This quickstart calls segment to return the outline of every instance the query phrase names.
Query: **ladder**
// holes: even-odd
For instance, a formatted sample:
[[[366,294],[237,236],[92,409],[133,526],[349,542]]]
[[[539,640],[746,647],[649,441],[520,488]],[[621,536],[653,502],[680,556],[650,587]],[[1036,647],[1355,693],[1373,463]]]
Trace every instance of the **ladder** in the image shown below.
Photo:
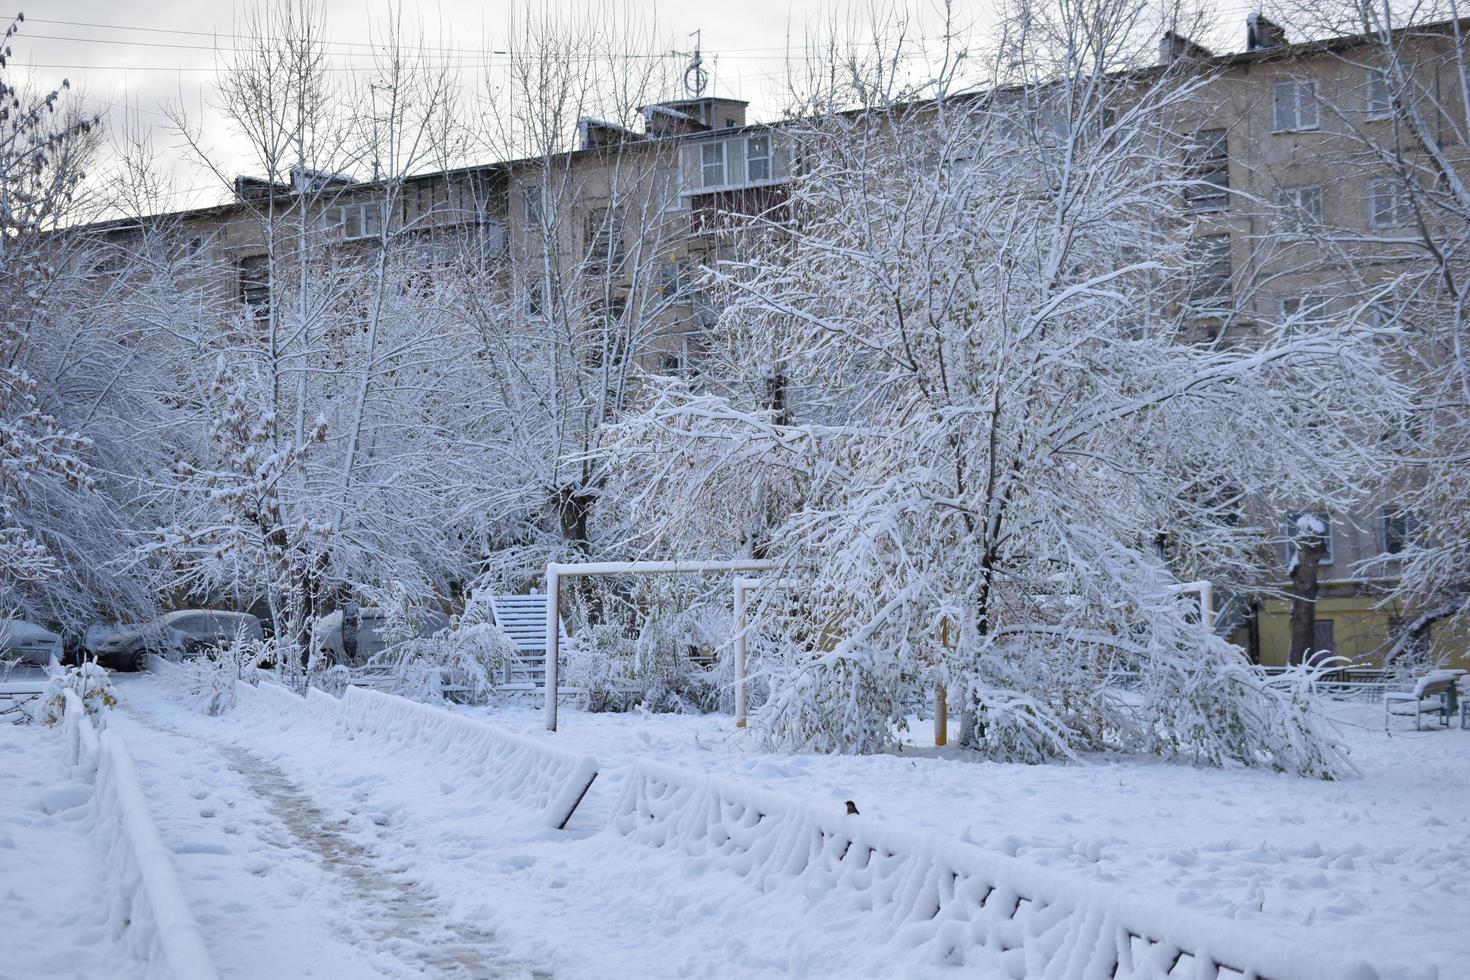
[[[506,687],[530,690],[543,690],[545,686],[546,598],[543,593],[526,595],[493,595],[489,597],[489,604],[495,623],[510,639],[518,654],[516,662],[507,666],[503,680]],[[563,650],[569,641],[563,629],[560,637]]]

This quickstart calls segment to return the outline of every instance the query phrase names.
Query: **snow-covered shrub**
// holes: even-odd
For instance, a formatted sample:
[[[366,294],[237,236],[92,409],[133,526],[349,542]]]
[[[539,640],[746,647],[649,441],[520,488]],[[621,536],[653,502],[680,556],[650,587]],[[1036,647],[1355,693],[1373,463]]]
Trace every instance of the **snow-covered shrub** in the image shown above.
[[[631,676],[638,693],[638,701],[646,710],[658,712],[679,711],[710,711],[719,706],[720,694],[717,675],[694,658],[694,651],[711,648],[707,629],[709,616],[701,606],[690,606],[669,615],[646,618],[634,643]]]
[[[588,709],[595,712],[628,710],[636,705],[653,712],[708,711],[718,708],[722,693],[719,674],[696,659],[696,651],[714,649],[719,628],[728,629],[728,613],[719,627],[712,627],[708,609],[696,604],[670,612],[655,609],[638,616],[641,621],[636,636],[629,637],[629,628],[617,623],[602,623],[580,630],[566,649],[565,682],[584,691]]]
[[[264,664],[276,663],[279,659],[277,648],[271,639],[241,642],[202,648],[198,653],[170,663],[161,673],[162,684],[179,700],[211,716],[223,715],[235,706],[238,680],[246,679]]]
[[[634,645],[618,624],[600,624],[580,630],[566,651],[565,683],[583,691],[588,710],[594,712],[625,710],[629,706],[623,694],[632,684]]]
[[[389,668],[393,678],[395,692],[415,700],[434,702],[445,700],[446,692],[455,691],[458,696],[479,702],[490,700],[506,669],[518,657],[514,644],[495,624],[481,623],[448,627],[428,637],[404,639],[385,650],[376,659]]]
[[[70,690],[79,697],[89,717],[99,719],[103,712],[115,706],[118,700],[116,692],[105,669],[93,662],[85,662],[78,666],[50,669],[42,695],[28,711],[32,720],[48,725],[59,724],[65,715],[65,691]]]
[[[1146,749],[1211,765],[1238,764],[1267,767],[1314,778],[1334,779],[1356,772],[1331,724],[1321,711],[1315,685],[1324,676],[1340,668],[1340,663],[1295,666],[1274,677],[1248,662],[1239,650],[1216,639],[1201,649],[1197,668],[1157,671],[1143,678],[1147,709],[1143,717],[1152,724]]]

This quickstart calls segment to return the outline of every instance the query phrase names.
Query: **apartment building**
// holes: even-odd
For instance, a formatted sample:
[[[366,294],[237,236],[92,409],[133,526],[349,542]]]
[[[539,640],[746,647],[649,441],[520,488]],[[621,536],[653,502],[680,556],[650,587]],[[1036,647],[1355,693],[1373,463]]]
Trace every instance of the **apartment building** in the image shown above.
[[[1232,312],[1210,321],[1219,331],[1247,333],[1261,325],[1374,319],[1383,312],[1363,300],[1373,283],[1390,280],[1406,257],[1403,249],[1387,243],[1415,221],[1400,183],[1384,176],[1372,147],[1393,145],[1392,80],[1385,71],[1378,46],[1350,36],[1290,45],[1282,29],[1256,13],[1246,23],[1247,45],[1245,51],[1218,57],[1184,38],[1167,35],[1160,53],[1165,60],[1186,58],[1211,78],[1199,95],[1197,113],[1181,127],[1195,133],[1192,165],[1203,185],[1189,202],[1201,218],[1197,251],[1214,267],[1194,295],[1206,317],[1216,305]],[[1284,540],[1301,510],[1314,511],[1329,529],[1321,566],[1314,646],[1364,663],[1379,660],[1418,611],[1380,603],[1386,582],[1364,575],[1359,564],[1372,556],[1400,551],[1414,530],[1412,518],[1395,507],[1391,499],[1368,500],[1346,513],[1317,512],[1309,502],[1269,501],[1270,514],[1280,521]],[[1464,133],[1463,103],[1449,96],[1457,82],[1452,24],[1422,27],[1397,39],[1439,138],[1466,158],[1455,134]],[[1267,665],[1285,663],[1289,646],[1289,602],[1277,597],[1234,612],[1234,639]],[[1440,657],[1464,659],[1467,637],[1430,635]],[[1293,548],[1285,539],[1279,548],[1284,590]],[[1344,256],[1352,256],[1353,274],[1343,275]]]
[[[232,204],[153,218],[191,254],[210,261],[217,282],[258,320],[272,315],[271,283],[311,252],[349,256],[391,246],[428,270],[481,275],[514,298],[528,322],[548,330],[603,331],[648,370],[678,374],[695,368],[712,311],[698,288],[695,272],[731,245],[729,215],[784,215],[785,187],[795,164],[791,142],[780,127],[748,123],[746,102],[705,96],[644,107],[640,132],[592,118],[581,121],[577,150],[384,182],[299,170],[287,186],[240,178]],[[1205,80],[1180,131],[1191,133],[1189,163],[1201,183],[1187,202],[1201,220],[1191,241],[1209,272],[1191,290],[1203,328],[1226,342],[1268,324],[1375,315],[1343,281],[1341,255],[1324,253],[1324,241],[1381,237],[1409,219],[1401,193],[1364,159],[1362,135],[1392,125],[1390,85],[1363,39],[1346,37],[1295,45],[1266,17],[1250,16],[1245,51],[1218,56],[1179,35],[1165,35],[1160,59],[1199,72]],[[1368,501],[1346,513],[1319,513],[1328,528],[1317,611],[1316,647],[1367,663],[1381,657],[1415,609],[1382,606],[1383,581],[1365,578],[1355,569],[1367,557],[1402,548],[1412,521],[1385,501]],[[1289,644],[1287,599],[1235,600],[1223,621],[1232,638],[1265,664],[1285,663]],[[1421,84],[1432,91],[1447,86],[1451,33],[1427,27],[1408,40]],[[1312,502],[1262,501],[1264,520],[1281,522],[1282,592],[1291,549],[1287,527]],[[1358,240],[1359,275],[1387,278],[1400,255]],[[119,245],[138,232],[138,222],[118,222],[93,229]],[[1464,657],[1466,637],[1433,637],[1443,656]],[[1464,118],[1440,119],[1445,135],[1463,131]]]

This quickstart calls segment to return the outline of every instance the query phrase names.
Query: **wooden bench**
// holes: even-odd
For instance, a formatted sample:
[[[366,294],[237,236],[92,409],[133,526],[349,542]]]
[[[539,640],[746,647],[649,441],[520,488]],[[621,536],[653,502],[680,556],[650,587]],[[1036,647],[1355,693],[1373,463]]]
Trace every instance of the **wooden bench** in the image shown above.
[[[1393,711],[1393,704],[1412,704],[1416,731],[1422,730],[1420,719],[1426,714],[1438,714],[1445,727],[1449,727],[1449,719],[1456,709],[1458,673],[1445,671],[1433,673],[1419,680],[1412,692],[1387,692],[1384,696],[1386,730],[1393,715],[1408,716],[1408,711]],[[1462,729],[1465,724],[1465,711],[1460,711],[1460,722]]]

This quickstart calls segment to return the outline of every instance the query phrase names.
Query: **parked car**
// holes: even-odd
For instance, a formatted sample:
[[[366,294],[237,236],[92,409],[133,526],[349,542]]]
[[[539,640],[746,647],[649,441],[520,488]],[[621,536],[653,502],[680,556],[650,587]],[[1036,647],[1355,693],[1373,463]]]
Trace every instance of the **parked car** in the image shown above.
[[[154,655],[172,658],[198,654],[209,648],[217,648],[240,642],[254,642],[262,639],[263,633],[260,620],[252,614],[216,610],[186,609],[167,613],[155,623],[142,626],[125,627],[110,635],[94,648],[99,662],[115,669],[140,670],[146,667],[148,657]]]
[[[367,663],[393,643],[405,638],[403,624],[394,626],[387,610],[372,606],[353,607],[353,616],[345,616],[343,610],[338,610],[317,619],[312,625],[311,644],[332,663],[355,665]],[[428,636],[450,625],[450,618],[441,611],[419,611],[414,615],[406,636]]]
[[[8,660],[17,659],[22,663],[47,666],[53,658],[60,662],[64,655],[64,645],[60,635],[30,622],[16,619],[0,619],[0,659]]]

